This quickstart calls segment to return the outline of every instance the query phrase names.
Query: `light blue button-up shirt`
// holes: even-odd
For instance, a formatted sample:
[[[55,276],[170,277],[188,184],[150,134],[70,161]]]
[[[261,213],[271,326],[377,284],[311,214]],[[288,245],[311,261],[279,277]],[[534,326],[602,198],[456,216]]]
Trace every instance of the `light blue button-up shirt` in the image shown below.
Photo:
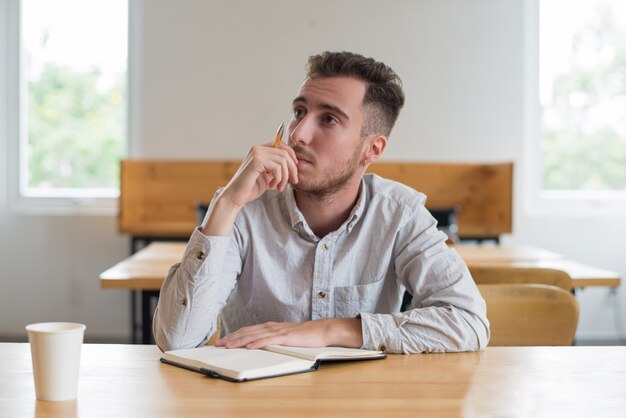
[[[197,347],[204,344],[216,328],[216,320],[220,313],[222,337],[245,326],[269,322],[298,322],[326,318],[361,318],[364,349],[385,349],[389,353],[472,351],[483,349],[488,344],[489,330],[485,304],[462,258],[445,243],[447,236],[436,228],[436,222],[424,206],[425,196],[406,186],[371,174],[365,174],[362,181],[358,200],[349,217],[339,229],[320,238],[313,233],[297,206],[292,189],[288,187],[282,193],[272,190],[244,206],[237,216],[232,237],[204,236],[198,228],[193,232],[181,262],[173,266],[163,284],[153,323],[156,342],[162,350]],[[400,307],[405,289],[413,295],[410,309],[400,313]]]

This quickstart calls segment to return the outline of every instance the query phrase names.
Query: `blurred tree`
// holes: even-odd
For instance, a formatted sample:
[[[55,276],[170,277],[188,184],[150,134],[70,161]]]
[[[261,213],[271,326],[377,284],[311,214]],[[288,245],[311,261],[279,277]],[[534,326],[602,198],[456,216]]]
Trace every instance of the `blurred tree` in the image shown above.
[[[28,186],[34,188],[119,188],[119,161],[123,153],[126,121],[125,94],[125,83],[122,76],[110,86],[103,88],[99,72],[77,73],[66,67],[50,64],[46,64],[38,80],[29,82],[28,101]]]
[[[543,108],[543,138],[542,142],[544,189],[555,190],[626,190],[626,32],[619,30],[610,9],[600,8],[587,26],[583,27],[575,34],[570,59],[570,71],[555,77],[553,85],[553,97],[552,104]]]

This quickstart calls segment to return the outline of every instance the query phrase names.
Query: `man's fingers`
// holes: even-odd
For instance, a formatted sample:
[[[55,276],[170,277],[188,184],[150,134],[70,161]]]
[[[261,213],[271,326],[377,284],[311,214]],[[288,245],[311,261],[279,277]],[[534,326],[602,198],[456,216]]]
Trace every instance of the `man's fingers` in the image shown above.
[[[237,347],[244,347],[248,349],[254,349],[266,347],[270,345],[285,344],[287,346],[290,339],[290,333],[296,328],[293,326],[286,327],[281,327],[277,329],[268,330],[250,335],[236,342]]]
[[[277,187],[281,192],[289,180],[296,185],[298,181],[297,170],[297,159],[293,149],[285,144],[281,144],[279,148],[270,147],[276,157],[275,161],[280,163],[282,167],[282,173],[284,178]]]
[[[278,191],[282,192],[286,186],[289,180],[290,174],[288,163],[288,160],[283,160],[282,163],[282,169],[283,177],[277,188],[279,190]]]
[[[284,335],[279,335],[281,336],[276,336],[266,337],[259,339],[245,345],[245,349],[260,349],[272,345],[279,345],[284,344],[284,339],[285,339]]]
[[[243,328],[221,339],[216,341],[215,346],[224,346],[227,348],[232,348],[245,347],[252,343],[268,338],[277,337],[281,337],[296,325],[292,323],[266,323],[258,325]]]
[[[267,338],[267,337],[272,335],[271,332],[265,331],[261,331],[253,333],[239,336],[240,337],[226,341],[224,345],[227,348],[236,348],[245,347],[249,344],[253,343],[258,340]]]
[[[289,158],[287,160],[288,166],[289,180],[294,184],[298,184],[297,158],[294,150],[290,147],[284,144],[280,148],[286,151]]]
[[[280,148],[266,147],[260,147],[254,150],[254,156],[260,164],[257,169],[272,177],[269,183],[269,188],[275,188],[282,192],[290,181],[295,184],[298,183],[297,160],[292,148],[282,144]]]
[[[273,327],[280,325],[282,323],[268,322],[260,324],[243,327],[236,331],[220,339],[219,341],[228,341],[240,338],[243,336],[256,334],[261,332],[265,332]]]

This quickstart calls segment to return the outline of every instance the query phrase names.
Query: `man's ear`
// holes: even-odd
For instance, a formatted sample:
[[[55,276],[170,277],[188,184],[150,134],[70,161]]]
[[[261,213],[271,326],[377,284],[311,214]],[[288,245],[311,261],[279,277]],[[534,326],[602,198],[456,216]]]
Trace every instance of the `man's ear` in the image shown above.
[[[381,156],[387,144],[387,138],[383,135],[373,135],[365,139],[366,147],[362,163],[365,165],[373,163],[378,160]]]

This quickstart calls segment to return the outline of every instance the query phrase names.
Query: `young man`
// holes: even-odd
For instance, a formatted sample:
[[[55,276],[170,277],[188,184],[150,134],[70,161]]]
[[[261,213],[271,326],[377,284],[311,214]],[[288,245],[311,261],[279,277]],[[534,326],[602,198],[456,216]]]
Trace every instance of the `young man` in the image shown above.
[[[193,232],[181,263],[172,267],[163,285],[154,319],[155,340],[162,350],[202,346],[216,329],[216,319],[220,313],[222,338],[216,341],[217,346],[258,348],[274,344],[317,347],[340,346],[379,349],[392,353],[407,353],[481,350],[488,344],[489,330],[485,304],[460,256],[445,245],[446,235],[436,230],[436,222],[424,207],[425,196],[403,185],[363,172],[382,155],[392,128],[405,100],[399,77],[384,64],[356,54],[327,52],[309,58],[307,76],[293,102],[293,117],[288,128],[288,144],[275,148],[270,144],[254,145],[227,186],[216,193],[202,226]],[[401,300],[406,288],[413,296],[409,311],[400,312]]]

